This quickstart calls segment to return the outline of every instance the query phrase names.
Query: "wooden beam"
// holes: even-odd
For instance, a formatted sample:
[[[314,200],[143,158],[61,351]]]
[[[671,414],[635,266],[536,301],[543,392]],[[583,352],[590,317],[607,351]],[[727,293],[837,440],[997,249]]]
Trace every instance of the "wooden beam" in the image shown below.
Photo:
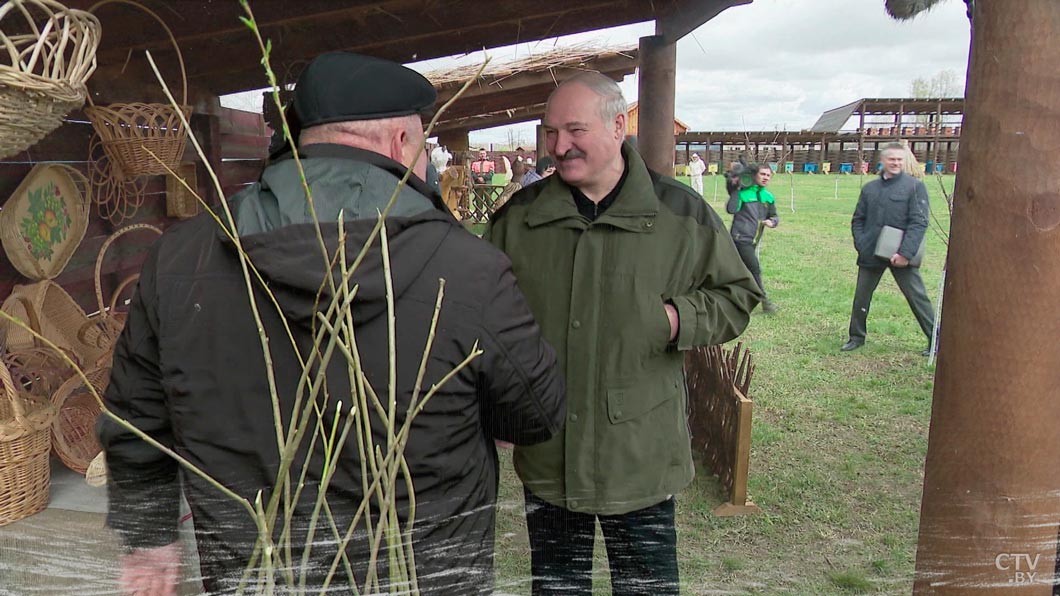
[[[636,0],[590,0],[577,4],[539,0],[509,0],[491,6],[491,10],[483,12],[477,0],[452,0],[446,3],[400,0],[361,4],[347,10],[334,10],[335,3],[319,1],[310,3],[299,18],[283,12],[285,3],[276,0],[253,3],[263,36],[273,42],[272,65],[278,76],[295,79],[303,63],[326,51],[349,50],[405,62],[473,52],[492,47],[650,20],[674,10],[676,0],[657,0],[653,3]],[[265,83],[257,43],[250,32],[238,24],[239,6],[233,2],[229,7],[218,7],[201,16],[191,9],[180,12],[192,24],[180,28],[191,30],[177,38],[192,80],[219,94],[264,87]],[[139,39],[121,44],[103,43],[99,56],[100,64],[123,64],[129,51],[150,48],[157,61],[167,63],[176,57],[167,39],[146,28],[143,21],[125,17],[124,23],[136,23]]]
[[[551,90],[568,78],[588,70],[600,72],[619,82],[627,75],[634,73],[638,65],[638,50],[634,48],[628,54],[601,56],[590,60],[562,65],[543,71],[515,73],[508,76],[486,77],[478,81],[461,96],[461,101],[484,95],[506,94],[516,89],[532,87],[546,87]],[[438,105],[443,104],[454,96],[465,82],[461,81],[445,85],[438,89]]]
[[[656,19],[656,34],[663,37],[667,45],[675,43],[686,35],[715,17],[726,9],[736,6],[750,4],[753,0],[688,0],[679,4],[671,14]]]
[[[440,121],[434,130],[438,132],[442,132],[456,129],[477,130],[543,118],[545,110],[545,102],[537,104],[500,112],[469,116],[465,117]]]

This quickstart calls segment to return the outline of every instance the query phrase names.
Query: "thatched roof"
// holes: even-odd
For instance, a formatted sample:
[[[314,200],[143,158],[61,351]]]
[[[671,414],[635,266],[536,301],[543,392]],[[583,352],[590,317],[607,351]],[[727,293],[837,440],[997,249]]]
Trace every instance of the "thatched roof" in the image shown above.
[[[517,74],[540,72],[551,72],[558,69],[575,70],[596,70],[588,66],[590,62],[613,56],[624,56],[635,63],[638,54],[637,45],[610,48],[593,43],[584,43],[572,46],[561,47],[508,62],[491,62],[482,73],[481,80],[488,85],[502,86],[505,80]],[[450,86],[459,86],[474,76],[480,67],[480,63],[456,68],[433,71],[424,74],[438,90]]]
[[[885,5],[887,11],[893,19],[902,20],[907,20],[912,18],[920,13],[930,9],[945,0],[886,0]]]

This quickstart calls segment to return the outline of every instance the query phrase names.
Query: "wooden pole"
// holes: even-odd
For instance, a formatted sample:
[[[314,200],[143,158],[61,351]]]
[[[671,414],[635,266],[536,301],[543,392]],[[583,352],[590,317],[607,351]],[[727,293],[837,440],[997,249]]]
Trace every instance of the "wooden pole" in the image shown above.
[[[638,95],[639,114],[638,119],[638,150],[649,169],[668,176],[674,174],[674,116],[676,73],[676,43],[667,43],[665,36],[655,35],[640,38],[639,52],[640,68]]]
[[[1054,593],[1060,502],[1060,442],[1056,428],[1060,417],[1060,342],[1056,303],[1060,288],[1060,165],[1054,154],[1040,150],[1060,136],[1060,77],[1055,76],[1060,52],[1060,3],[1047,0],[976,1],[965,116],[961,143],[940,345],[940,358],[934,390],[914,588],[916,596],[1048,596]]]

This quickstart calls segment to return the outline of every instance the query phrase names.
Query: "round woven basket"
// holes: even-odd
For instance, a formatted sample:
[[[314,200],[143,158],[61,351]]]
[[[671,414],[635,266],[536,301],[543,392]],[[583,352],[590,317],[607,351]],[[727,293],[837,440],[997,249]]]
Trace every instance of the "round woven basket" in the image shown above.
[[[87,95],[85,83],[96,67],[95,57],[101,34],[100,24],[94,15],[84,11],[69,9],[55,0],[5,0],[0,6],[0,160],[27,149],[62,124],[65,115],[83,105]]]
[[[6,366],[0,364],[0,431],[0,526],[25,518],[44,509],[48,504],[50,479],[49,454],[51,447],[50,428],[55,416],[55,409],[46,397],[15,383]]]
[[[52,403],[59,411],[51,426],[52,447],[63,463],[70,469],[82,475],[86,474],[91,462],[102,450],[94,431],[96,421],[102,410],[100,404],[79,375],[74,375],[59,387],[52,397]],[[94,390],[101,396],[109,382],[110,368],[97,368],[84,372]]]
[[[175,38],[163,19],[153,11],[138,3],[130,0],[101,0],[90,9],[94,11],[107,4],[124,4],[136,7],[147,13],[163,26],[176,51],[182,77],[183,93],[179,112],[168,104],[152,103],[116,103],[105,106],[95,106],[88,95],[89,107],[84,108],[84,112],[102,143],[104,151],[114,166],[113,176],[125,180],[138,176],[167,174],[178,166],[183,155],[187,139],[187,131],[180,116],[181,111],[185,120],[190,117],[191,107],[187,105],[187,78],[183,58]]]

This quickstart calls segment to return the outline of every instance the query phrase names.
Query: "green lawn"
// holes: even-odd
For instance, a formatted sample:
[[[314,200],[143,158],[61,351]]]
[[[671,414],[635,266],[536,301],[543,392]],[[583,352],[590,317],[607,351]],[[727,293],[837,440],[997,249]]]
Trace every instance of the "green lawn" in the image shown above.
[[[765,285],[782,310],[774,316],[756,314],[741,340],[750,345],[757,367],[751,391],[755,404],[749,493],[764,513],[743,517],[718,519],[710,512],[722,501],[716,481],[703,474],[678,497],[679,554],[685,594],[761,594],[765,595],[908,594],[911,589],[933,373],[919,353],[925,344],[913,317],[892,278],[886,275],[874,297],[866,347],[852,353],[838,352],[845,339],[857,270],[848,227],[861,184],[870,177],[778,174],[770,185],[778,200],[781,226],[767,232],[761,256]],[[521,490],[508,458],[503,459],[497,538],[498,591],[529,595],[529,553],[523,520]],[[922,270],[931,300],[935,302],[945,245],[939,234],[929,231],[928,254]],[[926,179],[934,213],[948,230],[948,213],[936,178]],[[705,176],[704,195],[725,221],[722,180],[717,201],[712,201],[714,177]],[[598,544],[597,594],[608,594],[606,563]],[[951,191],[955,179],[948,175],[942,182]]]

